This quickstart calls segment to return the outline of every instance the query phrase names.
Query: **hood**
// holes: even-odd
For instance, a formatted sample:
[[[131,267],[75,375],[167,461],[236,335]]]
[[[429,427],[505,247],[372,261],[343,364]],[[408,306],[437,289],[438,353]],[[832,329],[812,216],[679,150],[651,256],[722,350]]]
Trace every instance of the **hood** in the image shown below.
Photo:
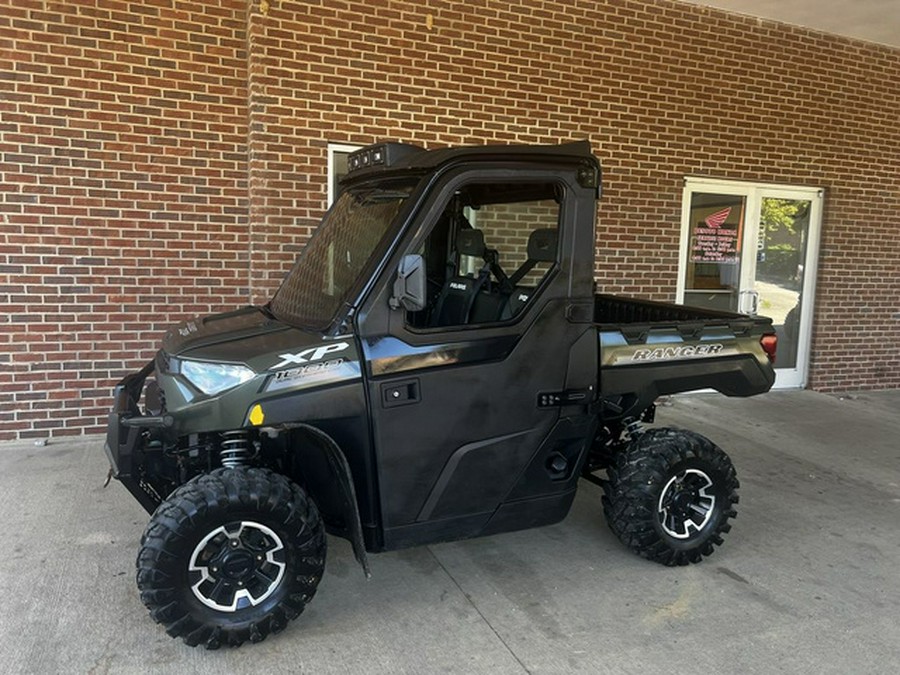
[[[237,311],[194,319],[175,326],[164,337],[162,350],[157,359],[157,380],[164,393],[167,412],[175,418],[179,433],[237,428],[262,423],[249,417],[251,409],[259,403],[269,425],[303,419],[302,412],[294,403],[279,408],[274,402],[288,400],[294,394],[304,394],[309,390],[361,382],[361,372],[356,341],[350,334],[333,337],[288,325],[274,318],[263,308],[248,307]],[[182,370],[187,361],[245,365],[254,372],[250,378],[217,391],[206,393]]]
[[[337,345],[343,345],[340,356],[356,359],[354,341],[346,337],[337,339],[329,338],[322,334],[285,324],[258,307],[247,307],[236,311],[192,319],[171,328],[164,337],[162,347],[167,356],[222,363],[243,363],[258,373],[281,369],[322,360],[335,353]]]
[[[260,308],[249,306],[235,311],[196,318],[174,326],[168,330],[164,337],[162,346],[165,352],[171,355],[181,355],[195,349],[246,338],[290,329],[290,327],[265,314]]]

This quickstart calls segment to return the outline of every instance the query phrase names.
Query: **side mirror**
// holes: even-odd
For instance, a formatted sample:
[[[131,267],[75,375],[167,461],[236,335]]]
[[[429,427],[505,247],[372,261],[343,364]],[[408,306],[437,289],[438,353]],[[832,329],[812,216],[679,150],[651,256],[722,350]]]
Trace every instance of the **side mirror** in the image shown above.
[[[389,302],[391,308],[396,309],[402,308],[408,311],[418,311],[424,309],[426,305],[426,279],[424,258],[420,255],[406,255],[402,259],[398,268],[397,277],[394,283],[392,296]]]

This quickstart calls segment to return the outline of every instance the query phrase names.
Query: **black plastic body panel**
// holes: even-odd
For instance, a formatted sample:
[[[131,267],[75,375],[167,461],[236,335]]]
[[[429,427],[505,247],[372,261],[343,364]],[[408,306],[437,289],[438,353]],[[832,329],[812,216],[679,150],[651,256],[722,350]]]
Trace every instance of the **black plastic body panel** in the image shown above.
[[[119,480],[148,513],[153,513],[160,501],[160,495],[156,494],[141,478],[143,459],[144,434],[147,428],[134,423],[151,418],[142,415],[138,404],[145,380],[154,370],[155,362],[151,361],[139,371],[128,375],[115,386],[113,407],[108,417],[107,435],[104,450],[110,462],[112,476]]]
[[[757,358],[748,355],[706,360],[671,362],[604,369],[601,374],[603,381],[603,396],[622,394],[632,396],[633,404],[620,417],[636,416],[661,396],[690,391],[713,389],[728,396],[751,396],[769,391],[774,381],[774,371],[770,368],[764,368]]]
[[[411,358],[401,377],[387,376],[371,378],[370,400],[379,402],[381,389],[407,380],[413,371],[420,383],[420,402],[398,407],[373,406],[371,411],[382,499],[382,515],[386,528],[495,510],[515,485],[518,476],[557,422],[560,408],[537,409],[537,393],[542,390],[563,388],[566,369],[566,355],[562,353],[558,361],[543,358],[543,345],[570,342],[574,336],[565,335],[570,326],[560,319],[566,303],[553,300],[535,311],[540,312],[532,324],[522,328],[523,334],[507,357],[459,363],[452,359],[440,360],[443,339],[435,347],[435,354],[417,353],[418,369]]]
[[[371,450],[366,397],[361,382],[357,380],[349,383],[296,392],[277,397],[267,399],[265,405],[267,425],[277,426],[300,421],[325,433],[336,443],[343,453],[351,470],[359,508],[359,516],[365,530],[379,525],[379,512],[377,490],[373,479],[375,475]]]

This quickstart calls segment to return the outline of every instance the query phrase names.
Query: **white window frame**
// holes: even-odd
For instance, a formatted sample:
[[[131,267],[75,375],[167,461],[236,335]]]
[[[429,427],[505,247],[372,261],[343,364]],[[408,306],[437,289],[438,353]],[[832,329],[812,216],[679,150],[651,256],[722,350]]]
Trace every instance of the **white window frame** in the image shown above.
[[[334,188],[335,168],[335,153],[352,153],[366,146],[346,144],[344,143],[329,143],[327,145],[327,207],[330,207],[336,197]]]

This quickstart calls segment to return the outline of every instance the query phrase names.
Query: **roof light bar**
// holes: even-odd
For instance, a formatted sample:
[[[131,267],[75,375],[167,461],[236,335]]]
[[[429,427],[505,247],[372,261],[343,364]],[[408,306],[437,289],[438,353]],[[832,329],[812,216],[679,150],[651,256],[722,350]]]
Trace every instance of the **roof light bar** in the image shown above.
[[[399,143],[382,143],[368,146],[348,155],[348,173],[377,167],[386,168],[399,164],[402,160],[412,155],[424,151],[424,148],[415,145]]]

